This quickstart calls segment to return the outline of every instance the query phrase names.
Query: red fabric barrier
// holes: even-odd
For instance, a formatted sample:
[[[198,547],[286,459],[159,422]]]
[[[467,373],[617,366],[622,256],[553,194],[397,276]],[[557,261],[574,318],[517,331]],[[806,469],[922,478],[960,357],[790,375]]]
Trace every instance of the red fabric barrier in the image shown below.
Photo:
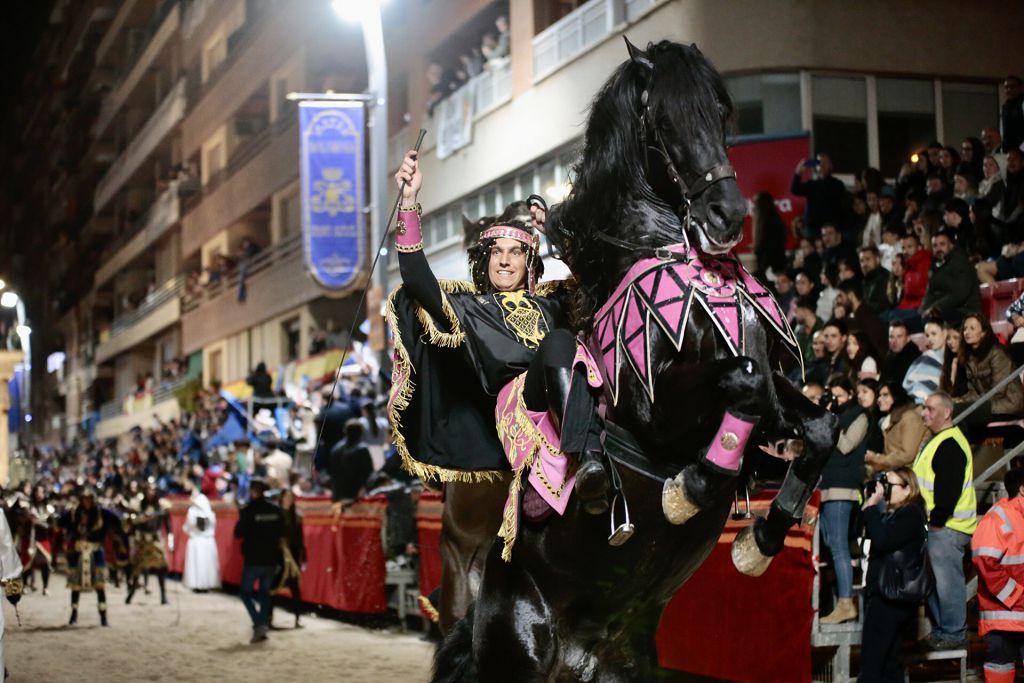
[[[330,512],[330,500],[325,498],[299,499],[298,505],[303,517],[304,538],[307,550],[307,563],[303,571],[301,584],[302,600],[344,611],[364,613],[381,613],[387,611],[384,557],[381,536],[387,504],[384,496],[361,500],[346,510],[336,522]],[[243,562],[239,541],[232,537],[239,511],[233,506],[216,500],[212,505],[217,516],[216,539],[219,552],[223,583],[234,585],[240,584]],[[188,537],[182,531],[189,501],[184,498],[172,499],[171,524],[177,543],[170,559],[172,572],[183,572]]]
[[[418,536],[419,554],[419,575],[418,582],[420,595],[427,596],[440,586],[442,569],[440,546],[440,536],[443,508],[442,493],[425,490],[419,497],[417,504],[416,520]],[[430,619],[431,615],[421,608],[421,612]]]
[[[730,522],[711,555],[694,575],[675,595],[663,614],[657,635],[659,661],[662,667],[687,671],[716,679],[741,682],[809,682],[811,673],[810,630],[812,622],[811,595],[813,580],[812,548],[813,524],[806,523],[790,531],[784,549],[760,578],[743,576],[731,564],[731,543],[741,528],[750,525],[749,521]],[[752,502],[753,511],[767,514],[769,499]],[[816,521],[817,502],[805,512],[805,520]]]

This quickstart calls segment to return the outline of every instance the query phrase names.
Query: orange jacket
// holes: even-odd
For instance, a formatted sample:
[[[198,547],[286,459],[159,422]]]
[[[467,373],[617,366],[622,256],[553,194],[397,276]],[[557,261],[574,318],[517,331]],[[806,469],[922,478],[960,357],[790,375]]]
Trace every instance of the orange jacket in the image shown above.
[[[990,630],[1024,632],[1024,535],[1024,498],[1015,497],[1000,500],[980,520],[972,539],[973,561],[978,571],[979,633],[983,636]]]

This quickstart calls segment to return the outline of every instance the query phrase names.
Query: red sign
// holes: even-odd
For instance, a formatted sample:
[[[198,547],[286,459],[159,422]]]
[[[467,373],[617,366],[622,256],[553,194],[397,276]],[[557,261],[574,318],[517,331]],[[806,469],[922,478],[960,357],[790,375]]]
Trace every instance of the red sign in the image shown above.
[[[795,136],[738,141],[729,151],[729,158],[737,173],[738,184],[748,204],[747,216],[744,221],[744,238],[735,250],[738,254],[750,252],[752,248],[752,223],[751,212],[754,196],[765,190],[773,196],[777,210],[788,229],[794,217],[804,214],[804,198],[791,195],[790,188],[794,170],[800,160],[810,157],[810,138],[806,133]],[[797,247],[795,236],[790,233],[787,240],[787,250]]]

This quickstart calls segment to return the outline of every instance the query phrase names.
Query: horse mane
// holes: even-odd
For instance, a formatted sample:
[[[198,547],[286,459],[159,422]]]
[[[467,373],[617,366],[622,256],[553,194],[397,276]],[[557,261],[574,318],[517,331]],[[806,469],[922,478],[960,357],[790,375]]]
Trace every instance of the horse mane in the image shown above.
[[[578,330],[589,331],[594,312],[604,303],[624,271],[619,262],[624,252],[596,238],[601,230],[634,244],[657,246],[681,241],[682,222],[670,205],[658,195],[647,178],[647,143],[642,128],[642,93],[647,88],[652,120],[664,131],[663,119],[669,119],[675,131],[724,131],[724,122],[731,117],[733,105],[720,75],[697,48],[668,41],[648,45],[644,55],[653,68],[631,58],[622,63],[591,102],[581,157],[573,168],[574,184],[568,197],[559,208],[555,224],[548,231],[580,285],[569,317]]]

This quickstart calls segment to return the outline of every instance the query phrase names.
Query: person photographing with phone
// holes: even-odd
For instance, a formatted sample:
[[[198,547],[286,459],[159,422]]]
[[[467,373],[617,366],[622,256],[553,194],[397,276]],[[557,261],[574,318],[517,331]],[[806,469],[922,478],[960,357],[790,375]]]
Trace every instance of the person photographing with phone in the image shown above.
[[[820,152],[814,159],[801,159],[795,170],[791,184],[791,194],[806,198],[804,217],[804,235],[813,241],[820,237],[822,226],[826,224],[832,224],[838,227],[843,227],[843,206],[846,189],[843,183],[832,176],[833,166],[831,155]]]
[[[857,682],[867,683],[904,680],[899,654],[902,632],[916,616],[919,605],[931,587],[931,579],[926,560],[926,513],[916,476],[909,467],[901,467],[877,476],[868,485],[862,511],[866,537],[870,542],[870,546],[864,596],[865,619],[863,628],[861,670]]]

